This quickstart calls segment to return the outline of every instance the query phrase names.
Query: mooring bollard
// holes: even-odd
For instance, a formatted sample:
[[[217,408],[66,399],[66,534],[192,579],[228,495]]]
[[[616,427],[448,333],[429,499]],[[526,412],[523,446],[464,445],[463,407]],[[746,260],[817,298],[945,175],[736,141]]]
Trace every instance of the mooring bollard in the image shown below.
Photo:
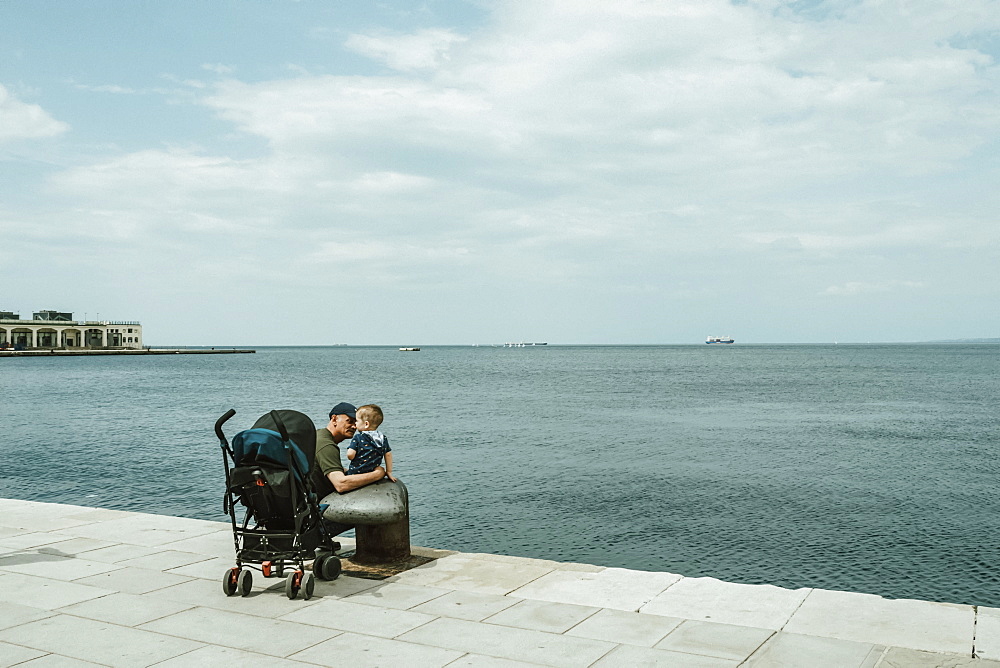
[[[408,560],[410,556],[408,493],[404,483],[384,480],[344,494],[333,493],[324,498],[321,503],[329,505],[324,512],[325,519],[355,526],[356,550],[351,561],[361,564],[386,564]]]

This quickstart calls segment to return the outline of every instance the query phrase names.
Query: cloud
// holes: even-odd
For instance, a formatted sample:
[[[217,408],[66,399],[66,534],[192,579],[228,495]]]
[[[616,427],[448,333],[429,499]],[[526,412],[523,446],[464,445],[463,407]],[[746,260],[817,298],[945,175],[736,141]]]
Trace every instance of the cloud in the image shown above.
[[[55,120],[40,106],[23,102],[17,99],[7,88],[0,84],[0,142],[18,139],[28,139],[52,137],[68,131],[69,127],[66,123]]]
[[[201,69],[221,75],[229,75],[235,72],[235,68],[219,63],[205,63],[201,65]]]
[[[423,177],[393,172],[362,173],[350,186],[360,191],[376,192],[385,194],[421,190],[431,185],[433,180]]]
[[[942,223],[916,220],[908,223],[893,221],[868,222],[864,229],[854,229],[849,225],[842,225],[834,231],[824,233],[808,232],[793,233],[776,231],[745,234],[745,238],[755,243],[777,247],[801,249],[823,252],[873,251],[891,248],[936,248],[950,240],[949,227]],[[877,214],[862,211],[854,213],[847,218],[862,218],[867,221],[877,218]]]
[[[381,145],[392,139],[410,145],[460,146],[456,133],[469,137],[479,136],[483,130],[482,121],[488,107],[474,92],[429,85],[421,81],[390,77],[325,76],[303,76],[294,79],[251,84],[235,81],[224,82],[204,101],[225,119],[233,122],[244,131],[264,138],[277,148],[291,147],[301,151],[301,142],[349,145],[373,138]]]
[[[345,43],[346,48],[368,57],[380,60],[393,69],[406,72],[434,68],[449,58],[449,51],[454,45],[464,43],[468,38],[450,31],[437,29],[428,29],[411,34],[393,35],[370,35],[354,34],[349,36]]]
[[[74,84],[75,88],[92,92],[97,92],[117,94],[135,94],[139,92],[132,88],[122,86],[113,84],[98,85],[78,84]]]

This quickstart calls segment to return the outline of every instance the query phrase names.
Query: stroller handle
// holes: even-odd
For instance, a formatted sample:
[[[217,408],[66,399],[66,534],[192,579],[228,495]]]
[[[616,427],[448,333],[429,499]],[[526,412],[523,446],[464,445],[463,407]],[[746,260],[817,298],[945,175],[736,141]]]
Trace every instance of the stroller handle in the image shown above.
[[[277,427],[282,440],[282,441],[287,443],[289,440],[286,427],[278,414],[274,409],[270,413],[271,418],[273,419]]]
[[[225,436],[222,430],[222,425],[236,414],[236,409],[230,409],[216,421],[214,428],[216,434],[221,442],[226,442]]]
[[[294,473],[301,478],[306,477],[306,472],[300,468],[292,449],[295,445],[290,439],[285,425],[278,412],[273,409],[269,414],[277,428],[288,457],[288,463],[289,471]],[[289,477],[289,483],[292,487],[292,494],[295,495],[295,476]]]

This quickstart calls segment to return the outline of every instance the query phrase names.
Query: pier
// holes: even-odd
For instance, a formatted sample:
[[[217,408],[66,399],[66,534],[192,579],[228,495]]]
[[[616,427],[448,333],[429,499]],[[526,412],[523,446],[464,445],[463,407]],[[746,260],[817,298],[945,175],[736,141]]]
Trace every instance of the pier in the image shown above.
[[[265,579],[256,573],[249,597],[223,595],[221,574],[235,562],[229,523],[0,498],[0,665],[159,666],[166,668],[196,665],[352,666],[475,667],[551,666],[561,668],[640,666],[704,667],[773,666],[884,668],[900,666],[1000,667],[1000,610],[979,606],[887,599],[871,595],[807,588],[794,590],[653,572],[489,554],[477,554],[413,547],[430,562],[382,581],[344,575],[331,582],[318,581],[313,599],[286,599],[281,578]]]
[[[41,357],[64,356],[95,356],[118,355],[135,355],[139,356],[148,355],[183,354],[211,354],[256,353],[254,349],[219,348],[203,349],[149,348],[139,349],[55,349],[5,350],[0,349],[0,357]]]

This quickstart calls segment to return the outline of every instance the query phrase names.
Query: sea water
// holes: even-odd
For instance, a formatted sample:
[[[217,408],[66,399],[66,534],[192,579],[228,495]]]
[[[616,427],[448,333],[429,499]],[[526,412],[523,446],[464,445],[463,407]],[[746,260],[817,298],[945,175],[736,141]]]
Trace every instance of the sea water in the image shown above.
[[[997,482],[1000,441],[1000,347],[993,345],[700,345],[685,346],[424,347],[419,353],[384,347],[262,348],[255,354],[29,358],[0,358],[0,431],[3,445],[2,496],[224,521],[222,456],[211,426],[230,407],[238,413],[225,427],[230,437],[273,407],[301,410],[323,427],[329,407],[340,401],[381,404],[398,474],[410,490],[413,543],[468,552],[490,552],[796,587],[815,587],[1000,607],[1000,501]]]

